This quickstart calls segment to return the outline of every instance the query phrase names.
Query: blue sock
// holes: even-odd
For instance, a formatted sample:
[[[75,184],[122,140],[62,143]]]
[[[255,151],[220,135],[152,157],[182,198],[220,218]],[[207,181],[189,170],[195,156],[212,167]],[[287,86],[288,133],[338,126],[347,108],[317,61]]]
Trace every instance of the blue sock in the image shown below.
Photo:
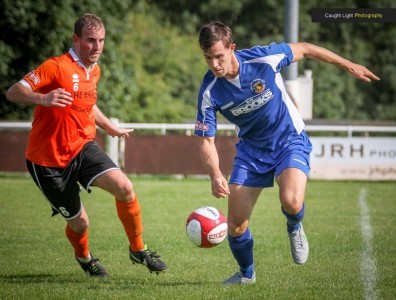
[[[254,272],[253,251],[253,246],[254,242],[249,229],[249,227],[241,236],[235,237],[228,236],[229,245],[234,257],[236,260],[244,277],[252,278]]]
[[[304,217],[305,207],[305,203],[304,201],[301,211],[294,215],[288,213],[281,207],[283,214],[286,216],[287,220],[287,229],[290,234],[291,232],[299,229],[301,225],[300,224]]]

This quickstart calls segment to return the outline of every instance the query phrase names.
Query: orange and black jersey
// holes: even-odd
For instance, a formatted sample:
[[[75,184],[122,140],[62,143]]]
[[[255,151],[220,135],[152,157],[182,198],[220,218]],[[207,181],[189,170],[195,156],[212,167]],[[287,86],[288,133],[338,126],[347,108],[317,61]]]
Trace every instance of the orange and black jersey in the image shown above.
[[[26,154],[27,159],[39,165],[51,167],[64,167],[68,164],[70,160],[78,154],[86,143],[95,139],[96,129],[93,107],[96,103],[97,99],[97,83],[100,77],[100,69],[99,65],[95,64],[89,69],[85,68],[80,62],[73,49],[70,49],[70,51],[58,57],[51,58],[43,62],[40,66],[23,77],[24,80],[29,84],[33,91],[45,94],[57,88],[63,88],[71,93],[74,99],[71,105],[64,107],[53,107],[35,106],[34,117],[28,143]]]

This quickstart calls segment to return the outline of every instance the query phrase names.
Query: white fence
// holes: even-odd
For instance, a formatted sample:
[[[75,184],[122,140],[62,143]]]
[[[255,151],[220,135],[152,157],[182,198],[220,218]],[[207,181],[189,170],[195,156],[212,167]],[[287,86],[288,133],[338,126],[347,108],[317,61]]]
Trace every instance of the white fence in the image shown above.
[[[396,126],[372,126],[350,125],[306,125],[305,130],[308,132],[345,132],[348,137],[352,137],[354,133],[396,133]],[[170,130],[183,130],[187,132],[193,132],[195,124],[185,124],[163,123],[119,123],[117,119],[110,119],[121,128],[133,128],[137,130],[160,130],[161,134],[165,135]],[[29,130],[31,127],[31,122],[0,122],[0,130],[16,130],[20,129]],[[218,124],[216,128],[220,131],[234,130],[235,126],[231,124]]]
[[[322,137],[312,136],[311,141],[313,145],[313,151],[311,155],[311,169],[310,177],[314,179],[319,179],[342,180],[346,179],[357,180],[396,180],[396,126],[371,126],[349,125],[307,125],[304,129],[308,132],[315,132],[338,133],[343,132],[346,136],[328,136]],[[112,121],[122,128],[133,128],[136,130],[157,130],[164,135],[171,131],[184,131],[187,136],[193,134],[194,124],[145,123],[119,123],[117,119],[112,119]],[[125,150],[125,144],[123,139],[109,137],[107,140],[107,151],[110,157],[116,162],[123,161]],[[30,130],[31,126],[31,122],[0,122],[0,130]],[[235,127],[231,124],[218,124],[218,131],[228,131],[233,132]],[[372,136],[374,132],[376,136]]]

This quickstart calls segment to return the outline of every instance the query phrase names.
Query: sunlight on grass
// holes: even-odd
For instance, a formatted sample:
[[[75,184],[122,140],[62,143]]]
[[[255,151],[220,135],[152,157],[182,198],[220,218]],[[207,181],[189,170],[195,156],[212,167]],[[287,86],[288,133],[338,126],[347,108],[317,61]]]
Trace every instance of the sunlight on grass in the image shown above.
[[[116,212],[113,197],[101,190],[95,188],[91,194],[83,193],[82,198],[90,218],[90,248],[111,274],[111,279],[99,280],[86,277],[77,264],[71,247],[64,234],[65,222],[58,216],[51,218],[51,209],[29,177],[0,178],[0,299],[337,299],[363,299],[364,295],[361,279],[360,261],[363,245],[359,222],[358,194],[363,187],[368,190],[367,199],[374,236],[373,252],[377,263],[377,295],[381,298],[393,298],[396,293],[396,254],[395,233],[396,185],[391,182],[334,182],[312,181],[308,184],[306,201],[307,207],[304,225],[310,244],[311,251],[307,264],[299,267],[292,262],[286,230],[284,217],[280,211],[277,188],[264,190],[257,204],[251,219],[250,227],[255,240],[254,251],[257,276],[257,284],[247,287],[223,286],[219,284],[238,270],[226,241],[213,249],[201,249],[193,245],[188,239],[185,232],[185,222],[190,212],[203,205],[211,205],[227,213],[227,199],[214,199],[210,193],[210,182],[206,179],[147,178],[131,176],[143,208],[144,239],[149,248],[159,253],[169,266],[169,270],[163,275],[150,274],[144,266],[131,264],[128,257],[128,242]]]

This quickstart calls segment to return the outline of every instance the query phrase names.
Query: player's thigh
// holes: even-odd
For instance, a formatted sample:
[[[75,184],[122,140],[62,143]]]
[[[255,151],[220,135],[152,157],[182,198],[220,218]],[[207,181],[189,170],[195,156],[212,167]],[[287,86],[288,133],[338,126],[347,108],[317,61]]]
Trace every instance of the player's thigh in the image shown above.
[[[279,186],[279,191],[280,201],[282,206],[287,212],[292,213],[298,213],[301,209],[303,205],[304,200],[307,181],[307,175],[301,170],[297,168],[288,168],[283,170],[281,174],[276,178]]]
[[[79,181],[85,189],[89,190],[90,185],[99,187],[107,191],[116,197],[120,201],[128,202],[134,200],[133,187],[131,182],[128,178],[98,145],[96,142],[89,142],[84,147],[77,159],[78,159],[77,163],[79,166]]]
[[[135,196],[133,187],[132,183],[126,175],[119,169],[111,169],[97,177],[93,182],[93,185],[101,188],[107,191],[116,197],[118,200],[126,202],[133,201]]]
[[[230,194],[228,198],[228,222],[231,232],[234,230],[242,230],[242,234],[246,228],[249,219],[259,196],[263,188],[243,186],[242,185],[230,184]],[[239,227],[243,227],[239,229]]]
[[[66,168],[55,168],[38,165],[28,160],[26,160],[28,170],[37,186],[51,206],[53,212],[53,216],[59,213],[67,220],[75,218],[80,214],[82,206],[80,198],[80,188],[77,182],[77,176],[75,170],[74,165],[70,165]]]

